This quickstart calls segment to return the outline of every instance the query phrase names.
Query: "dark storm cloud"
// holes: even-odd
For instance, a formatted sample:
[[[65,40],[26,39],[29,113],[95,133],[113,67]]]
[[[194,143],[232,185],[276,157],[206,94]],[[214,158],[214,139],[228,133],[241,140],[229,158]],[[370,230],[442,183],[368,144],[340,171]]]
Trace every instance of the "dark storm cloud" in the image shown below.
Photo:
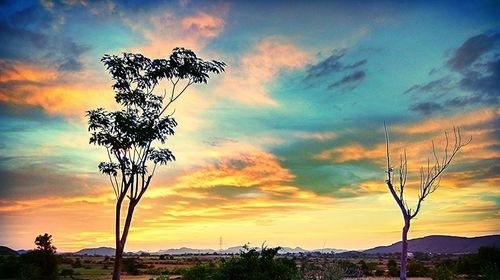
[[[424,100],[418,101],[410,106],[410,110],[426,114],[431,114],[436,111],[460,108],[482,104],[485,105],[495,105],[499,103],[500,89],[500,62],[498,44],[500,40],[500,33],[495,33],[491,34],[481,34],[468,38],[460,47],[453,51],[452,55],[444,64],[447,69],[456,76],[453,78],[449,75],[426,83],[414,85],[403,93],[426,93],[428,98],[432,98],[432,101]]]
[[[346,50],[342,49],[343,50],[334,50],[330,56],[316,64],[310,66],[307,70],[307,74],[306,79],[311,79],[326,76],[340,72],[344,70],[353,69],[361,66],[366,64],[367,59],[360,60],[352,64],[346,65],[340,61],[346,54]]]
[[[347,75],[338,81],[330,85],[329,85],[328,89],[332,89],[337,87],[349,85],[354,86],[365,78],[366,74],[364,71],[357,71],[355,72]]]
[[[484,54],[488,52],[494,48],[495,44],[500,38],[500,33],[490,35],[486,34],[482,34],[474,36],[466,40],[462,45],[462,46],[455,50],[452,57],[445,64],[451,69],[457,71],[461,71],[469,67],[479,58]]]

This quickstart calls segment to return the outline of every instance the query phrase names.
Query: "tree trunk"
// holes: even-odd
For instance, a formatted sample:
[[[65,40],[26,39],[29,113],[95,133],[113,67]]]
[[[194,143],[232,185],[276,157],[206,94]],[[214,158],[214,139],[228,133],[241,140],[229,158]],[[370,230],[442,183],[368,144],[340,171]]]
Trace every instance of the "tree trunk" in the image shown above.
[[[123,231],[121,238],[120,237],[120,231],[119,233],[120,225],[119,227],[120,218],[118,215],[116,221],[117,225],[116,230],[117,230],[116,235],[117,240],[116,245],[115,261],[114,263],[113,280],[120,280],[121,272],[121,267],[123,255],[124,250],[127,238],[131,223],[135,207],[135,203],[130,202],[124,226]],[[120,214],[120,211],[117,204],[117,214]]]
[[[120,228],[121,208],[124,196],[120,196],[117,201],[116,205],[115,216],[115,257],[114,261],[113,280],[118,280],[120,279],[121,267],[121,263],[122,259],[123,249],[121,249],[120,234]]]
[[[115,255],[114,266],[113,275],[112,279],[115,280],[120,280],[121,272],[121,266],[123,254],[123,249],[119,243],[115,251]]]
[[[402,244],[401,259],[400,280],[406,280],[407,265],[408,245],[407,239],[408,237],[408,232],[410,228],[410,220],[405,217],[405,226],[403,227],[402,234]]]

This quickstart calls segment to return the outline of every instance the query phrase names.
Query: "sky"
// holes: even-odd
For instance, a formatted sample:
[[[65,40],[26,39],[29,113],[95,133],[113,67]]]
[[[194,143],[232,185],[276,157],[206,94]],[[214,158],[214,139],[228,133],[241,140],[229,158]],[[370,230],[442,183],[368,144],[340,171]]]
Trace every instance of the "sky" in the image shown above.
[[[228,65],[224,74],[212,76],[207,84],[194,85],[175,104],[176,134],[165,143],[178,160],[160,168],[136,211],[125,251],[155,251],[168,248],[219,248],[220,237],[224,248],[246,244],[295,247],[360,249],[397,242],[403,225],[402,217],[386,186],[384,122],[388,125],[392,154],[396,159],[405,148],[408,155],[409,184],[405,194],[412,209],[418,195],[419,169],[431,155],[433,140],[440,156],[445,146],[444,132],[460,126],[463,138],[472,137],[472,142],[462,150],[444,176],[439,189],[425,200],[422,210],[412,224],[410,239],[435,234],[466,236],[500,234],[500,4],[496,1],[277,1],[146,1],[20,1],[4,0],[0,2],[0,206],[0,244],[17,249],[33,249],[35,236],[46,232],[53,235],[54,245],[62,252],[114,244],[114,194],[107,177],[98,172],[97,164],[107,159],[105,148],[90,145],[85,111],[99,107],[116,109],[110,76],[100,61],[104,54],[140,53],[152,58],[167,58],[174,47],[190,48],[203,58],[223,61]],[[168,88],[166,82],[157,88],[160,92]]]

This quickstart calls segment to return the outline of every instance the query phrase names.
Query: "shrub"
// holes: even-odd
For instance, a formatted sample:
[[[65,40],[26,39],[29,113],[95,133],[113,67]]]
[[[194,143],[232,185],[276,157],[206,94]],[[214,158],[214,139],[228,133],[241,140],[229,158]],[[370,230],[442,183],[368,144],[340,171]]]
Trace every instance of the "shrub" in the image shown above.
[[[395,260],[394,259],[390,259],[388,262],[387,266],[388,270],[388,276],[393,277],[398,277],[400,273],[400,269],[399,269],[397,264]]]
[[[74,270],[69,268],[64,268],[66,269],[62,269],[60,273],[61,277],[62,275],[63,277],[68,276],[72,277],[74,274]]]

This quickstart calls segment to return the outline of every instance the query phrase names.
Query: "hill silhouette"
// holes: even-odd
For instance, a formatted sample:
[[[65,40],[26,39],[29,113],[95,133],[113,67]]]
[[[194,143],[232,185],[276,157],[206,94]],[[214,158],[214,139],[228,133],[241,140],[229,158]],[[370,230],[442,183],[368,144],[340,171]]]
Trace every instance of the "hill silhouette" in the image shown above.
[[[469,238],[467,237],[449,236],[443,235],[432,235],[424,237],[408,240],[408,252],[415,252],[436,253],[445,254],[458,254],[473,253],[477,252],[480,247],[485,246],[494,246],[500,248],[500,235],[493,235]],[[397,253],[401,252],[401,242],[396,242],[391,245],[374,247],[374,248],[362,251],[365,253],[371,254],[382,253]]]
[[[0,246],[0,256],[17,255],[18,253],[14,250],[8,247],[4,246]]]

